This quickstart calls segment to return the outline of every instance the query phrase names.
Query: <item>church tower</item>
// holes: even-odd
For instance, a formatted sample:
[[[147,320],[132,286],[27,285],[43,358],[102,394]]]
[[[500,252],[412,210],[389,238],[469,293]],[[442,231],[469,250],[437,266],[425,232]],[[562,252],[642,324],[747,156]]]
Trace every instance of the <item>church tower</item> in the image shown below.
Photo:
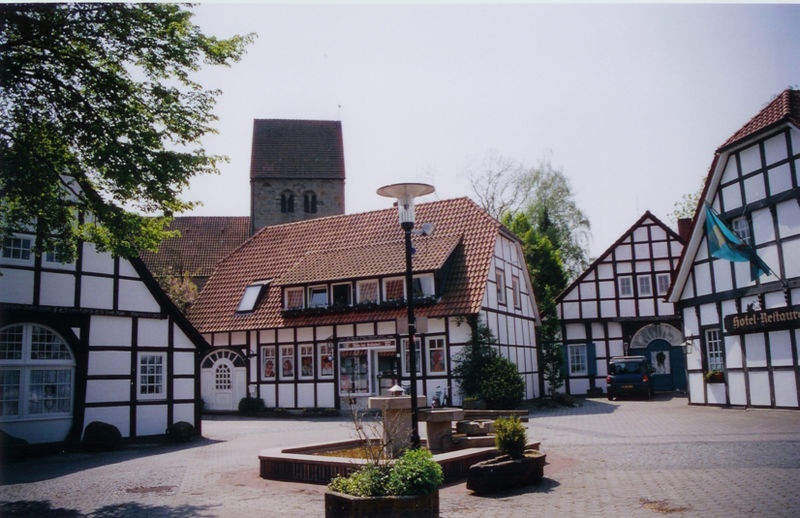
[[[265,226],[287,223],[320,217],[344,214],[344,188],[345,174],[341,122],[335,121],[256,119],[254,122],[250,172],[251,190],[251,207],[250,230],[251,235]]]

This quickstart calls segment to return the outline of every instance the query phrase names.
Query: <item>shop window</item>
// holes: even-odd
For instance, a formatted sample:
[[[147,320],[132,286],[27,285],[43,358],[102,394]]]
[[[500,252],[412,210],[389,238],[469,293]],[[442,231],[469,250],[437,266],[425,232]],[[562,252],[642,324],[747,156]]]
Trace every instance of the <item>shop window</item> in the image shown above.
[[[345,394],[367,394],[370,392],[369,381],[369,373],[368,350],[364,349],[346,349],[339,352],[340,371],[339,379],[340,385],[340,393]]]
[[[314,358],[313,345],[300,345],[300,378],[314,378]]]
[[[329,378],[333,377],[333,346],[326,344],[319,344],[319,360],[320,370],[319,375],[323,378]]]
[[[269,380],[274,380],[275,378],[276,367],[275,354],[275,346],[261,346],[262,362],[262,368],[263,378]]]
[[[427,338],[428,354],[428,372],[432,374],[444,374],[446,371],[446,356],[445,343],[443,338]]]
[[[280,350],[281,380],[294,379],[294,346],[281,346]]]

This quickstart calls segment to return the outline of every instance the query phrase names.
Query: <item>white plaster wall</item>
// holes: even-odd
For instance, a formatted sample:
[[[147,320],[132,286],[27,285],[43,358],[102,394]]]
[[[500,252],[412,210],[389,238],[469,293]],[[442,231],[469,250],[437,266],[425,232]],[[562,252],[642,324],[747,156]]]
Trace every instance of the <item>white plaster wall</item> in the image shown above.
[[[619,302],[620,317],[631,317],[635,316],[635,300],[631,299],[620,299]]]
[[[708,404],[718,404],[723,405],[727,403],[725,395],[725,383],[712,383],[706,385],[707,395],[707,400]]]
[[[739,335],[724,336],[725,356],[726,366],[729,368],[742,368],[742,363],[741,340]]]
[[[314,327],[302,327],[297,329],[297,342],[310,342],[314,340]]]
[[[354,335],[354,330],[353,325],[349,324],[342,325],[336,325],[337,338],[351,337],[355,336]],[[282,341],[280,337],[281,337],[281,332],[286,330],[279,330],[279,341]]]
[[[570,378],[570,392],[573,394],[585,394],[588,390],[590,386],[588,379],[582,379]]]
[[[600,303],[600,313],[601,317],[606,318],[611,318],[616,317],[616,305],[615,301],[611,300],[602,300]]]
[[[702,373],[688,373],[689,399],[691,403],[704,403],[704,382]]]
[[[726,186],[721,191],[722,197],[726,210],[731,210],[740,207],[742,204],[742,198],[739,183]]]
[[[449,321],[449,336],[448,341],[451,343],[464,343],[469,341],[471,332],[468,324],[463,320],[459,320],[452,316]]]
[[[763,173],[759,173],[744,180],[745,201],[749,204],[760,200],[766,197],[766,193]]]
[[[591,282],[584,282],[580,283],[579,287],[580,295],[582,299],[587,299],[591,298],[592,299],[597,298],[596,288],[594,280]]]
[[[395,321],[383,321],[377,323],[377,334],[382,335],[388,335],[395,334],[396,325]],[[433,321],[440,320],[438,319],[430,319],[429,322],[429,329]],[[321,337],[328,336],[319,333],[318,330],[318,336]]]
[[[280,384],[278,392],[279,401],[278,402],[278,406],[284,408],[291,408],[295,407],[294,390],[294,384]]]
[[[775,402],[776,406],[789,407],[798,407],[798,397],[795,373],[790,370],[777,370],[773,372],[773,377],[775,388]]]
[[[131,364],[130,353],[123,351],[92,351],[89,355],[87,374],[91,376],[118,375],[126,375],[130,374]]]
[[[749,262],[734,262],[733,264],[735,273],[736,287],[739,288],[753,286],[756,284],[755,281],[751,281],[750,276],[750,267]]]
[[[164,347],[168,345],[169,320],[165,319],[158,319],[140,318],[138,321],[137,340],[140,347]]]
[[[190,378],[179,378],[173,380],[173,393],[174,399],[194,399],[195,394],[194,391],[194,379]],[[234,403],[238,405],[238,400]]]
[[[136,427],[137,435],[141,436],[146,435],[159,435],[165,433],[167,425],[167,405],[139,405],[136,410]]]
[[[774,227],[772,217],[770,210],[768,208],[757,210],[752,212],[752,218],[753,236],[755,244],[761,244],[775,239]]]
[[[87,380],[86,403],[109,402],[126,402],[130,400],[130,381],[126,379],[116,380]]]
[[[738,178],[738,170],[736,164],[735,156],[730,155],[727,160],[721,181],[722,183],[726,183],[730,181],[734,180]]]
[[[769,381],[768,373],[765,371],[761,371],[757,372],[749,372],[750,396],[750,405],[757,405],[770,406],[771,404]]]
[[[791,347],[791,338],[790,331],[786,330],[782,331],[769,332],[769,336],[771,362],[773,366],[789,366],[793,365],[793,361]]]
[[[613,357],[614,356],[623,356],[624,352],[623,340],[610,340],[608,343],[609,352],[609,356]]]
[[[786,242],[782,245],[784,257],[791,258],[796,258],[800,257],[800,239],[794,239],[794,240]],[[785,261],[785,272],[787,278],[800,277],[800,260],[790,261]]]
[[[746,363],[748,367],[763,367],[767,365],[766,358],[766,353],[764,335],[760,333],[744,334],[745,345]]]
[[[674,305],[668,302],[664,302],[662,299],[658,299],[657,303],[658,311],[658,315],[667,315],[675,313]]]
[[[173,324],[173,344],[174,348],[179,349],[195,349],[195,345],[186,335],[177,324]],[[208,335],[202,335],[205,337]]]
[[[130,406],[125,406],[103,407],[90,407],[85,409],[84,418],[84,432],[86,426],[93,421],[98,421],[105,422],[114,426],[118,429],[123,437],[130,437]],[[83,437],[83,431],[80,436]]]
[[[275,343],[275,336],[276,334],[274,328],[269,330],[260,330],[259,333],[259,341],[258,339],[259,344],[271,344]],[[329,335],[333,333],[331,332]]]
[[[138,272],[137,272],[129,261],[125,259],[120,259],[119,272],[121,276],[130,277],[134,277],[139,278]]]
[[[764,147],[766,164],[769,165],[784,159],[788,156],[787,152],[785,136],[782,132],[764,141]]]
[[[562,304],[562,310],[561,319],[575,319],[579,318],[580,314],[579,309],[579,303],[573,302],[566,302]]]
[[[185,352],[175,351],[173,354],[174,374],[179,375],[191,375],[195,373],[195,355],[191,352]]]
[[[145,284],[141,281],[135,280],[119,279],[119,309],[123,310],[149,312],[160,312],[160,306],[156,301]]]
[[[131,319],[126,317],[117,317],[96,315],[92,315],[90,323],[89,341],[91,346],[131,346]]]
[[[194,405],[189,403],[185,404],[178,404],[174,405],[173,410],[173,422],[177,422],[184,421],[196,426],[194,415]]]
[[[702,367],[701,342],[698,338],[692,341],[691,353],[686,355],[685,356],[687,369],[701,369]]]
[[[638,301],[639,309],[639,316],[655,316],[655,305],[653,299],[641,299]]]
[[[5,268],[1,270],[0,283],[0,302],[27,304],[33,304],[33,271]]]
[[[247,333],[242,331],[237,332],[232,332],[230,335],[230,341],[229,345],[233,346],[234,345],[246,345],[247,341]]]
[[[565,326],[566,330],[566,336],[567,340],[586,339],[586,333],[585,328],[583,324],[576,323],[574,324],[568,324]]]
[[[715,304],[710,303],[708,304],[704,304],[700,306],[700,317],[702,325],[713,325],[719,323],[719,318]]]
[[[776,205],[778,224],[781,237],[787,237],[800,233],[800,205],[795,200],[791,200],[780,203]]]
[[[82,265],[82,271],[89,272],[112,274],[114,273],[114,261],[110,254],[97,252],[95,246],[90,243],[85,243],[83,248]]]
[[[591,318],[597,318],[598,314],[597,303],[594,301],[590,301],[586,302],[581,303],[582,316],[584,319]]]
[[[758,143],[744,149],[739,152],[742,173],[745,174],[755,171],[761,167],[761,161]]]
[[[764,294],[765,304],[765,309],[770,309],[783,307],[787,304],[783,292],[769,292]]]
[[[265,406],[269,408],[273,408],[277,407],[275,385],[271,384],[262,384],[260,388],[261,390],[261,396],[265,403]]]
[[[229,345],[229,338],[228,333],[214,333],[213,338],[213,343],[215,347],[224,346]]]
[[[31,421],[4,422],[0,423],[0,428],[10,435],[23,438],[32,444],[63,441],[71,428],[72,417]]]
[[[792,187],[790,163],[786,163],[768,170],[767,174],[770,192],[773,195],[781,193],[790,190]]]
[[[627,274],[632,272],[632,265],[631,263],[626,261],[627,262],[621,262],[617,263],[616,268],[617,266],[617,274]]]
[[[731,273],[730,261],[718,261],[720,260],[712,262],[713,268],[716,291],[718,292],[731,290],[733,287],[733,279]]]
[[[301,383],[297,385],[297,396],[298,400],[296,406],[302,408],[311,407],[315,407],[314,400],[314,383]]]
[[[334,383],[320,383],[316,385],[317,397],[317,406],[320,408],[334,408],[335,404]]]
[[[61,274],[49,272],[41,272],[40,304],[46,306],[65,306],[70,307],[74,306],[74,301],[75,277],[71,274]]]
[[[709,265],[708,263],[694,265],[694,272],[697,295],[706,295],[711,293],[711,281]]]
[[[81,291],[80,300],[81,306],[86,308],[109,309],[113,309],[113,279],[109,278],[98,277],[83,275],[81,281]]]
[[[743,372],[729,372],[728,375],[730,404],[735,405],[747,405],[747,401],[745,387],[745,377]]]

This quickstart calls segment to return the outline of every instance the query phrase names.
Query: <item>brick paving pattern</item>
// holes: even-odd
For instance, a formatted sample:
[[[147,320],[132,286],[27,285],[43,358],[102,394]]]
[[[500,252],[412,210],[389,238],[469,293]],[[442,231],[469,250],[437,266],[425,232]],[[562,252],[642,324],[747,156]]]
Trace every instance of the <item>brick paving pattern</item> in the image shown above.
[[[548,458],[544,480],[538,485],[488,497],[471,495],[463,483],[450,485],[440,491],[441,517],[572,517],[745,516],[800,517],[800,411],[727,409],[687,406],[685,398],[661,397],[654,401],[625,401],[585,400],[579,408],[531,409],[528,431],[530,439],[540,439]],[[62,454],[3,465],[0,485],[0,517],[62,517],[124,518],[144,516],[169,518],[267,516],[306,517],[324,516],[324,487],[259,479],[257,455],[261,449],[355,438],[350,421],[345,418],[293,419],[259,419],[216,417],[203,421],[205,438],[181,447],[169,445],[137,445],[120,452]]]

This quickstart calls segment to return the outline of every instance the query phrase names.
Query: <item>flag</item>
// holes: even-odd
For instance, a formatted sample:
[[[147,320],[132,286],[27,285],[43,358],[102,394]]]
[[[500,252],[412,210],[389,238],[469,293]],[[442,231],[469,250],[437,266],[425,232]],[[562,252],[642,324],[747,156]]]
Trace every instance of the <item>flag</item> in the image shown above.
[[[747,244],[726,226],[719,218],[710,206],[706,203],[706,230],[709,247],[709,252],[711,256],[737,262],[750,262],[751,270],[751,280],[755,280],[762,274],[771,274],[768,266],[756,253],[754,249]]]

